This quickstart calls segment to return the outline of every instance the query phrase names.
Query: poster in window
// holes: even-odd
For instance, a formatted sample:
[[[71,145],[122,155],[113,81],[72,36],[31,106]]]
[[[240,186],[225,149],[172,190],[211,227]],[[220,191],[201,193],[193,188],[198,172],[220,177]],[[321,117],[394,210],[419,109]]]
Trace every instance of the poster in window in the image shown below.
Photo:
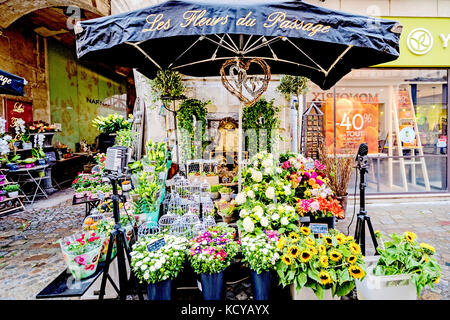
[[[5,99],[5,112],[6,116],[5,119],[7,121],[6,126],[7,131],[13,132],[14,131],[13,127],[16,120],[20,118],[24,120],[26,124],[27,123],[33,121],[32,103],[19,101],[12,99]]]
[[[376,101],[370,101],[361,99],[357,96],[345,98],[338,98],[336,101],[336,121],[334,120],[333,99],[327,99],[325,102],[325,125],[327,153],[334,153],[334,126],[336,122],[336,153],[339,154],[357,153],[360,143],[367,143],[368,145],[370,154],[378,153],[378,118],[379,106]]]

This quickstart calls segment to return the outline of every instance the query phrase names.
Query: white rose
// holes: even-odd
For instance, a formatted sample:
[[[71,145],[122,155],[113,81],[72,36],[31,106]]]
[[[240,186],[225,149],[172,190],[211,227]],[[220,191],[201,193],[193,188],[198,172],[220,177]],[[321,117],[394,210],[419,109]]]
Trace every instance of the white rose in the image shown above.
[[[244,192],[240,192],[242,193],[238,193],[235,199],[235,200],[237,204],[237,205],[241,205],[245,203],[246,201],[246,196]]]
[[[269,224],[269,222],[267,218],[266,217],[262,217],[260,221],[260,222],[263,227],[267,227]]]
[[[288,219],[286,217],[282,217],[280,221],[282,225],[288,225],[289,223]]]
[[[252,220],[251,221],[250,217],[246,217],[243,222],[243,226],[245,231],[248,232],[252,232],[254,229],[254,224]]]
[[[255,194],[253,190],[249,190],[247,193],[247,196],[251,198],[252,199],[256,198],[255,197]]]
[[[272,187],[268,187],[266,190],[265,194],[267,198],[273,200],[275,196],[275,189]]]
[[[262,166],[265,168],[270,168],[272,166],[273,162],[271,159],[268,158],[262,161]]]
[[[240,212],[240,214],[239,214],[241,218],[246,218],[244,217],[248,216],[248,212],[244,209],[243,208]]]
[[[272,220],[277,221],[280,217],[276,212],[275,214],[271,216]]]
[[[256,214],[257,214],[260,218],[264,212],[264,210],[261,206],[257,205],[259,206],[255,206],[253,209],[253,210],[255,213]]]
[[[254,181],[257,182],[261,182],[262,180],[262,173],[259,171],[253,171],[252,174],[252,176],[251,176]]]

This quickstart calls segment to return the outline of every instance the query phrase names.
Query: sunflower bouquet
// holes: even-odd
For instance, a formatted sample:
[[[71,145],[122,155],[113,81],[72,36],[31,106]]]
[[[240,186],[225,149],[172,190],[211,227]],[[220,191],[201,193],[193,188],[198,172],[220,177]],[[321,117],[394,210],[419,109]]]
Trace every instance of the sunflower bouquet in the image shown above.
[[[277,250],[276,244],[279,238],[278,232],[267,230],[263,233],[258,235],[247,235],[242,238],[241,246],[242,250],[243,258],[242,262],[248,264],[249,268],[259,274],[264,271],[275,270],[275,265],[280,256]]]
[[[280,237],[276,245],[280,255],[280,259],[276,265],[276,270],[279,276],[280,283],[284,286],[289,285],[294,285],[296,290],[306,287],[311,288],[320,300],[324,298],[324,290],[331,289],[332,296],[343,296],[348,294],[355,286],[355,279],[363,279],[365,275],[364,262],[359,245],[353,241],[353,237],[342,234],[331,228],[328,233],[315,238],[308,227],[301,227],[299,233],[291,232],[286,236]]]
[[[240,241],[235,241],[230,237],[229,233],[222,230],[213,229],[209,228],[206,232],[200,234],[188,242],[187,257],[195,273],[200,274],[202,273],[211,274],[217,273],[222,271],[229,266],[239,250]]]
[[[419,243],[415,240],[417,236],[412,232],[407,231],[400,235],[393,233],[390,237],[383,235],[378,230],[375,235],[382,241],[382,245],[376,249],[381,256],[373,270],[373,274],[379,276],[386,276],[404,274],[411,274],[411,279],[416,288],[418,298],[423,288],[428,285],[432,287],[437,284],[441,275],[441,268],[434,257],[435,249],[432,245],[425,243]]]

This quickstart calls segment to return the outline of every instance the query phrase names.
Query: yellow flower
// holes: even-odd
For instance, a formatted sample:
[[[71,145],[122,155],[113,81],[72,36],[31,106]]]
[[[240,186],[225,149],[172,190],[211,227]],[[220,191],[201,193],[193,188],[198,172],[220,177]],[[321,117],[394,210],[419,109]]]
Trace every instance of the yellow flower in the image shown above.
[[[350,241],[354,240],[354,237],[352,236],[347,236],[346,239],[346,241]]]
[[[310,251],[312,255],[316,255],[317,254],[317,250],[313,247],[312,246],[308,248]]]
[[[361,249],[359,245],[357,243],[353,242],[349,244],[349,247],[352,253],[356,255],[360,254],[361,253]]]
[[[326,271],[322,270],[319,274],[319,278],[322,285],[327,284],[332,282],[332,280],[330,274]]]
[[[341,260],[342,256],[342,255],[339,251],[335,250],[331,250],[333,251],[330,251],[330,259],[335,262],[337,262]]]
[[[314,245],[315,241],[310,237],[309,236],[305,238],[304,241],[307,245]]]
[[[335,237],[339,245],[345,243],[346,239],[346,236],[343,234],[341,233],[339,234]]]
[[[300,230],[303,234],[307,236],[309,235],[311,231],[310,232],[310,228],[306,227],[301,227]]]
[[[324,245],[320,244],[318,246],[318,251],[322,254],[326,254],[326,247]]]
[[[364,277],[365,273],[363,269],[357,265],[353,265],[349,267],[348,270],[351,276],[357,279]]]
[[[428,263],[429,259],[428,255],[425,255],[424,257],[425,263]]]
[[[284,246],[286,242],[286,238],[282,237],[278,240],[278,241],[276,246],[278,250],[281,250]]]
[[[348,257],[347,260],[348,263],[353,264],[356,262],[357,258],[355,255],[352,255]]]
[[[426,252],[431,252],[431,254],[434,254],[435,252],[435,248],[432,246],[426,243],[420,243],[420,248],[421,246],[424,250],[425,249]]]
[[[308,262],[312,257],[312,255],[310,251],[308,250],[303,250],[300,255],[300,258],[302,262]]]
[[[292,241],[294,243],[298,242],[300,238],[300,237],[297,233],[293,232],[292,231],[289,235],[289,237]]]
[[[328,267],[328,257],[325,255],[321,256],[320,256],[319,260],[322,266],[326,268]]]
[[[282,257],[282,261],[287,265],[290,265],[292,262],[291,257],[290,257],[287,255],[283,255]]]
[[[416,234],[412,233],[413,232],[405,231],[403,235],[407,241],[411,242],[416,238]]]
[[[434,280],[434,284],[438,284],[440,279],[440,277],[437,277],[435,281]]]
[[[288,248],[288,251],[289,255],[293,257],[293,258],[297,258],[300,253],[300,251],[299,247],[295,246],[292,246]]]
[[[331,246],[333,242],[332,243],[332,238],[329,236],[324,236],[324,241],[326,245]]]

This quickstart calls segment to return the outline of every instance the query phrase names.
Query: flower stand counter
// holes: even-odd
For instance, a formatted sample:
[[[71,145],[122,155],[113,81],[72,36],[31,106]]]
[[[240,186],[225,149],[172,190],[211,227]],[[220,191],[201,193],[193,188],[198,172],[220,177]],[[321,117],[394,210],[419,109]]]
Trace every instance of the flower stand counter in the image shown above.
[[[202,295],[204,300],[224,300],[225,293],[224,286],[224,271],[232,262],[238,251],[240,242],[233,240],[233,235],[226,231],[209,228],[208,231],[190,240],[188,244],[188,259],[192,268],[196,274],[200,275]]]
[[[140,238],[137,243],[133,245],[133,250],[131,253],[131,263],[132,269],[138,279],[142,282],[148,282],[147,292],[149,300],[172,300],[172,282],[179,274],[182,271],[185,260],[186,238],[169,235],[149,235]]]

